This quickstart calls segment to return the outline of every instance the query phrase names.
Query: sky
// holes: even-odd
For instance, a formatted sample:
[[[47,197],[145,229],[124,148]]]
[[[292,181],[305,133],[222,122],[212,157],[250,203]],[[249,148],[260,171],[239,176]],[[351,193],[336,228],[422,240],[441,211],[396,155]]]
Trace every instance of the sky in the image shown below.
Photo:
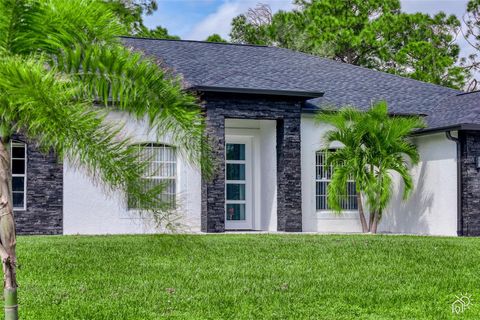
[[[249,8],[254,7],[259,3],[269,4],[273,11],[293,9],[292,0],[157,0],[158,4],[158,9],[153,15],[144,17],[144,21],[147,26],[151,28],[160,25],[167,28],[170,34],[179,36],[183,39],[196,40],[205,40],[209,35],[216,33],[227,39],[230,31],[230,25],[231,21],[234,17],[247,11]],[[448,14],[454,14],[460,18],[462,17],[465,11],[467,0],[401,0],[403,10],[410,13],[415,12],[421,12],[432,14],[442,11]],[[459,35],[458,42],[462,50],[462,56],[468,54],[473,51],[464,40]]]

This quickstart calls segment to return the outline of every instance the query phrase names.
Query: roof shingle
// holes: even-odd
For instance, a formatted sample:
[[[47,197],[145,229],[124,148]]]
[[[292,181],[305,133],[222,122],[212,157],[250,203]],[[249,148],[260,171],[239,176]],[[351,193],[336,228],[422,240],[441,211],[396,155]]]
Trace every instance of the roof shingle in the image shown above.
[[[439,127],[461,121],[474,121],[480,123],[479,95],[459,95],[460,91],[440,86],[327,59],[286,49],[273,47],[202,42],[198,41],[145,39],[125,37],[121,39],[125,45],[162,61],[165,65],[184,78],[187,87],[201,86],[252,89],[315,92],[324,92],[324,97],[309,100],[310,107],[323,107],[327,106],[336,108],[348,105],[352,105],[362,109],[368,108],[373,102],[384,100],[388,102],[391,112],[402,114],[426,114],[429,127]]]

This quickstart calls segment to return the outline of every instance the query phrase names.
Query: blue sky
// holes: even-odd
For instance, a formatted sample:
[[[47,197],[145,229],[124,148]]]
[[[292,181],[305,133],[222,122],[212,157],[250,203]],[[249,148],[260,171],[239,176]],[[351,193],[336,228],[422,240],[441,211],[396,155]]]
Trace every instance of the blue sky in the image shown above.
[[[179,35],[182,39],[203,40],[210,34],[217,33],[227,39],[230,28],[230,23],[233,17],[244,12],[251,7],[255,7],[260,2],[270,5],[273,11],[283,10],[287,10],[292,8],[291,0],[157,0],[159,9],[153,15],[145,17],[145,23],[148,27],[153,28],[158,25],[161,25],[169,30],[170,34]],[[465,11],[467,0],[402,0],[402,7],[405,12],[416,12],[418,11],[433,14],[441,11],[461,17]],[[458,40],[464,54],[468,54],[471,50],[464,41]]]

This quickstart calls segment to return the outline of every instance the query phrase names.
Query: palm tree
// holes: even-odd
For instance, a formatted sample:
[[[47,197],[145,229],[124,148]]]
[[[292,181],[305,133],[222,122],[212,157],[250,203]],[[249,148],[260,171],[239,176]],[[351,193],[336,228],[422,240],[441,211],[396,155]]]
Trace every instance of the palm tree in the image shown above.
[[[410,134],[416,129],[423,128],[425,124],[421,118],[409,116],[395,117],[390,116],[386,102],[379,102],[365,112],[360,111],[352,107],[341,108],[338,112],[324,111],[318,114],[316,119],[334,127],[326,133],[325,142],[327,152],[331,144],[336,142],[342,144],[342,148],[330,153],[327,159],[327,164],[333,166],[334,170],[331,182],[328,187],[328,203],[337,213],[342,211],[341,203],[344,199],[348,180],[354,178],[356,185],[356,190],[360,221],[362,226],[362,231],[376,233],[378,224],[386,207],[390,201],[392,189],[392,172],[398,172],[404,184],[403,198],[407,199],[413,188],[413,182],[408,168],[418,163],[419,155],[416,147],[409,139]],[[367,206],[370,212],[368,225],[366,220],[364,210]]]
[[[378,224],[382,217],[383,212],[391,199],[393,182],[392,179],[392,172],[397,172],[404,184],[403,193],[403,199],[406,200],[414,188],[412,179],[409,168],[418,164],[420,157],[416,145],[411,142],[409,138],[412,132],[417,129],[426,127],[422,117],[412,116],[390,116],[388,112],[388,107],[386,102],[379,102],[366,112],[363,124],[368,129],[364,138],[364,144],[369,151],[369,158],[368,163],[370,167],[370,171],[374,178],[368,189],[368,205],[371,211],[370,218],[370,232],[376,233]]]
[[[327,153],[327,165],[334,167],[332,179],[328,186],[328,205],[339,214],[343,210],[341,205],[345,198],[348,180],[352,178],[355,182],[358,209],[360,222],[364,233],[369,231],[368,225],[365,217],[363,199],[362,193],[366,190],[369,183],[372,178],[368,169],[368,155],[362,141],[366,129],[363,125],[364,114],[358,110],[352,107],[346,107],[336,112],[329,110],[323,111],[316,116],[317,121],[331,125],[334,127],[325,134],[323,143],[326,147],[324,151]],[[335,152],[331,152],[329,146],[337,142],[342,144],[342,148],[335,150]]]
[[[137,150],[131,146],[130,140],[120,135],[121,127],[117,124],[108,122],[106,118],[108,111],[113,110],[129,113],[136,119],[147,119],[151,127],[161,135],[168,133],[192,163],[201,167],[204,174],[208,174],[211,168],[208,153],[208,145],[204,137],[204,122],[195,97],[183,92],[181,82],[166,71],[160,68],[157,63],[123,46],[117,35],[124,34],[124,28],[102,0],[0,0],[0,252],[4,273],[5,319],[17,319],[16,242],[12,202],[9,146],[12,135],[19,133],[37,144],[41,151],[51,150],[74,165],[86,168],[93,180],[106,186],[109,191],[119,190],[129,194],[129,199],[135,199],[151,214],[157,223],[162,223],[170,206],[162,201],[160,194],[165,186],[159,186],[146,190],[141,180],[147,164],[137,156]]]

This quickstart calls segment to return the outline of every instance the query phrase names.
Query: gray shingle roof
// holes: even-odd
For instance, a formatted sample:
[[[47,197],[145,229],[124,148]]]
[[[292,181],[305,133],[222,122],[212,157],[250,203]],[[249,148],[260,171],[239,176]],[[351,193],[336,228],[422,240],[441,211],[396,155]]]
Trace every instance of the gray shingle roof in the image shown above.
[[[477,92],[464,93],[449,97],[444,99],[437,104],[431,114],[427,119],[430,128],[439,127],[455,126],[467,124],[480,124],[480,91],[475,91]]]
[[[446,124],[460,121],[453,109],[465,109],[463,103],[472,103],[458,95],[460,91],[348,64],[280,48],[260,46],[226,44],[192,41],[141,39],[143,38],[121,38],[126,45],[158,59],[175,72],[182,75],[187,87],[201,86],[312,92],[324,92],[324,97],[310,100],[307,105],[312,108],[326,106],[337,107],[352,105],[365,110],[375,101],[384,100],[388,102],[391,111],[395,113],[418,114],[426,114],[430,127],[440,127]],[[480,122],[478,104],[475,110],[464,111],[466,117],[461,120]]]

